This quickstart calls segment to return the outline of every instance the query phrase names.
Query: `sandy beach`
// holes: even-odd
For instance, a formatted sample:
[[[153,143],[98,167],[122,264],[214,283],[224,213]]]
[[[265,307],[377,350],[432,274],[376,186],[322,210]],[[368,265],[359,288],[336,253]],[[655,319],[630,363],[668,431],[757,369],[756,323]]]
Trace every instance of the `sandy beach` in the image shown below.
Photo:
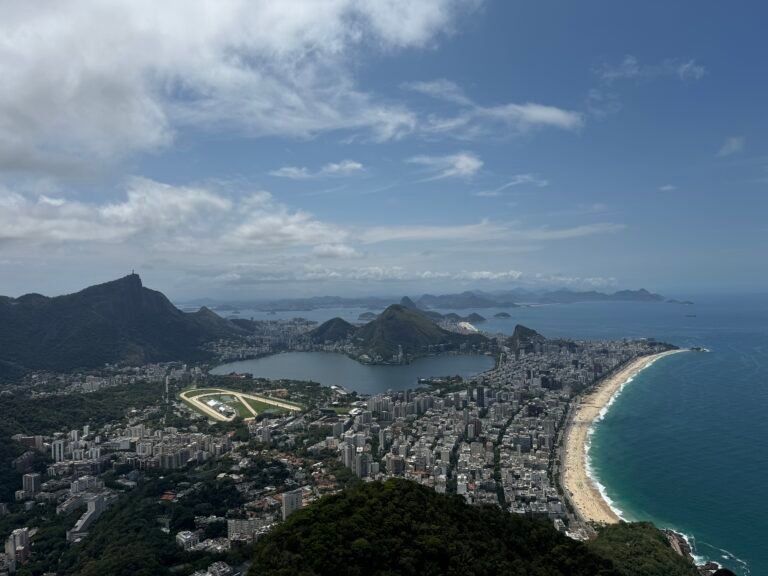
[[[586,462],[586,446],[589,429],[602,410],[628,380],[659,359],[685,350],[672,350],[666,352],[642,357],[630,362],[618,372],[606,378],[595,386],[588,394],[576,400],[575,412],[569,422],[564,444],[565,452],[564,487],[572,504],[577,510],[583,520],[603,524],[616,523],[621,520],[602,497],[597,487],[588,476]]]

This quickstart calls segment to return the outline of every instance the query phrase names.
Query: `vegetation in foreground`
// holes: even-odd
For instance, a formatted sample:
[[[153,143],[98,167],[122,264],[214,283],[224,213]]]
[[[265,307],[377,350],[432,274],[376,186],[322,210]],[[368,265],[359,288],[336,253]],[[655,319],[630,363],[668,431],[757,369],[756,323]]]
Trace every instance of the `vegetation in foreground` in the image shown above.
[[[604,527],[596,540],[589,543],[588,547],[595,553],[613,561],[622,576],[653,576],[663,574],[667,576],[697,576],[698,572],[689,562],[677,554],[669,545],[665,535],[649,523],[621,523]]]
[[[498,574],[536,576],[646,576],[695,575],[695,569],[676,556],[664,539],[650,536],[659,532],[647,525],[623,525],[620,530],[605,532],[595,544],[586,545],[569,539],[544,522],[506,513],[497,507],[470,507],[460,497],[440,495],[430,489],[405,480],[390,480],[384,483],[368,483],[324,499],[293,515],[260,542],[250,574],[264,576],[311,575],[361,575],[372,576],[419,575],[489,576]]]

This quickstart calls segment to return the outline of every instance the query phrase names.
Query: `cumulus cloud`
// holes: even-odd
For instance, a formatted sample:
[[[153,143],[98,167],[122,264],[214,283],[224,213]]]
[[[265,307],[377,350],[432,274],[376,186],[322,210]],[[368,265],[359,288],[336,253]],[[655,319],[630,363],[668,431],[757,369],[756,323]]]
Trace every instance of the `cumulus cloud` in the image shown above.
[[[106,204],[92,204],[41,195],[35,200],[9,190],[0,190],[0,241],[25,241],[35,243],[79,241],[120,241],[143,233],[154,236],[160,233],[170,234],[178,232],[182,227],[189,232],[204,224],[206,219],[217,214],[227,213],[232,207],[231,201],[200,188],[167,186],[150,180],[136,178],[130,182],[125,200]]]
[[[337,177],[347,176],[364,171],[365,167],[361,163],[351,160],[343,160],[336,163],[330,163],[325,165],[318,170],[314,172],[305,167],[287,166],[271,171],[270,175],[277,177],[299,180],[315,179],[319,178],[336,176]]]
[[[509,103],[492,106],[483,106],[476,103],[466,95],[458,85],[445,79],[430,81],[404,83],[403,88],[458,105],[458,110],[455,114],[446,116],[430,115],[419,129],[425,133],[433,135],[452,136],[470,139],[495,134],[505,135],[545,127],[567,130],[577,130],[584,125],[583,116],[577,112],[539,103]]]
[[[718,151],[716,156],[721,158],[735,155],[743,151],[747,140],[742,136],[733,136],[728,138],[727,138]]]
[[[417,156],[409,159],[408,162],[422,166],[428,172],[432,174],[424,180],[435,180],[458,177],[467,178],[474,176],[484,165],[483,161],[476,155],[471,152],[461,152],[456,154],[443,156]]]
[[[313,246],[342,243],[347,236],[346,232],[335,224],[324,222],[301,210],[294,210],[274,200],[271,194],[263,191],[244,195],[235,200],[223,193],[202,187],[173,186],[142,178],[134,178],[129,182],[124,199],[108,203],[83,202],[41,195],[33,199],[10,190],[0,190],[0,242],[21,241],[31,244],[43,244],[67,242],[84,242],[89,243],[130,241],[166,250],[210,253],[266,247]]]
[[[418,119],[407,107],[383,102],[356,86],[350,63],[362,45],[388,50],[425,47],[450,28],[458,13],[475,8],[479,0],[285,0],[278,2],[249,2],[245,0],[221,0],[213,4],[175,0],[160,3],[143,0],[119,0],[105,4],[86,0],[64,3],[46,0],[41,3],[5,3],[0,21],[0,69],[4,70],[0,101],[0,169],[64,171],[85,158],[111,159],[136,151],[153,151],[167,146],[180,128],[230,129],[253,136],[275,135],[305,138],[329,130],[363,130],[374,140],[394,139],[413,131]]]

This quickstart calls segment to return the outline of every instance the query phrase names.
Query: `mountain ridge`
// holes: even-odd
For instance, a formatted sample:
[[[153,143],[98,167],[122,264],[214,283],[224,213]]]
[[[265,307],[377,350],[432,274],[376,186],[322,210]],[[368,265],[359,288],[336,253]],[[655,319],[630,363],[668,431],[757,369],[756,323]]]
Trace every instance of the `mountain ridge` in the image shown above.
[[[204,307],[192,314],[178,310],[162,292],[146,288],[136,273],[119,279],[88,287],[75,293],[53,297],[32,293],[15,298],[0,298],[0,376],[9,374],[8,366],[14,367],[14,373],[36,370],[66,370],[95,367],[107,363],[142,363],[159,361],[203,359],[208,355],[199,346],[213,339],[243,335],[244,330]]]
[[[428,352],[431,347],[443,347],[449,349],[460,349],[462,345],[471,346],[486,343],[488,339],[478,334],[460,334],[443,329],[421,310],[393,303],[374,319],[360,327],[355,327],[340,318],[332,318],[310,332],[310,338],[317,342],[338,342],[349,340],[364,353],[372,357],[381,357],[387,359],[398,354],[401,350],[405,355],[416,355]]]

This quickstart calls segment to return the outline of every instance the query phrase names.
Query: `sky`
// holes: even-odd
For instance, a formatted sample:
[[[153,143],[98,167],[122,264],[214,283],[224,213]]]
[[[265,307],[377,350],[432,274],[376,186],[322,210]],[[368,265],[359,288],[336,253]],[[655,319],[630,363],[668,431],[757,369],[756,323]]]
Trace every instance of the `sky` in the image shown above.
[[[176,298],[255,299],[325,295],[446,293],[459,290],[648,288],[671,296],[707,292],[752,292],[768,290],[768,113],[766,5],[756,0],[734,3],[713,1],[647,2],[479,0],[430,0],[116,1],[0,1],[0,295],[67,293],[137,271],[146,284]]]

